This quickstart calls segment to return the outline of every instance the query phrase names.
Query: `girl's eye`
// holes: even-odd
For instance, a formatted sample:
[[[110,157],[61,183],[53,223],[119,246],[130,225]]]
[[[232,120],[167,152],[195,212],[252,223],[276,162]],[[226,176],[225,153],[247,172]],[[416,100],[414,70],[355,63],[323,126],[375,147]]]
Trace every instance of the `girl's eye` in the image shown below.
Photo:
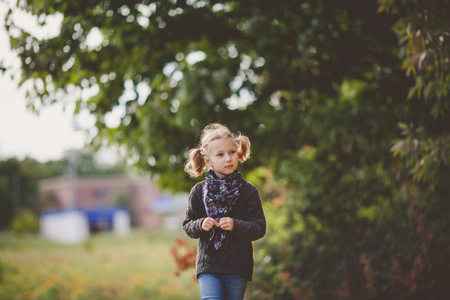
[[[222,156],[224,154],[217,154],[217,156]]]

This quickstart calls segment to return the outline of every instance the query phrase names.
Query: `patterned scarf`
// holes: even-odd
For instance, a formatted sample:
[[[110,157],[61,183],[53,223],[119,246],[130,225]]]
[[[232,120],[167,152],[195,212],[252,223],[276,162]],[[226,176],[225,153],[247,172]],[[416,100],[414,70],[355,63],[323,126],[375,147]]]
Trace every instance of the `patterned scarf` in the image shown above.
[[[240,173],[236,171],[227,177],[222,179],[216,176],[213,170],[210,170],[207,174],[203,186],[203,200],[207,216],[212,218],[219,222],[222,217],[228,216],[239,198],[240,188],[243,183],[242,177]],[[215,250],[219,250],[222,246],[226,237],[226,232],[220,228],[216,227],[210,230],[210,243],[211,241]]]

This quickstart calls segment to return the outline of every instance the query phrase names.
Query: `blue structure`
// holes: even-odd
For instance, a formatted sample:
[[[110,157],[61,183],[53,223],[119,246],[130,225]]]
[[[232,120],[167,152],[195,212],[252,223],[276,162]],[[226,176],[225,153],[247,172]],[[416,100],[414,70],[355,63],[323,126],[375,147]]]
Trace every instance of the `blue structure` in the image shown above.
[[[86,208],[64,209],[50,211],[41,214],[41,233],[48,238],[59,242],[71,244],[79,242],[88,238],[91,233],[102,231],[112,231],[117,234],[123,235],[128,233],[130,229],[130,216],[127,208],[117,206],[111,207],[98,207]]]
[[[114,226],[114,216],[118,213],[122,212],[128,214],[128,210],[126,208],[118,206],[112,207],[101,207],[83,208],[79,208],[78,211],[84,213],[87,218],[89,224],[90,232],[96,232],[106,230],[113,230]]]

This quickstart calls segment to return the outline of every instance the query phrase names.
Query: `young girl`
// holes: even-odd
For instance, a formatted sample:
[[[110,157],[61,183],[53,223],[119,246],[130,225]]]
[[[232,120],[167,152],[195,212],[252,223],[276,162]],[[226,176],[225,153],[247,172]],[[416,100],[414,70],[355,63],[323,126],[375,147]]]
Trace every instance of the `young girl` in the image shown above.
[[[190,238],[200,238],[197,250],[196,267],[196,275],[199,281],[201,299],[212,299],[243,300],[247,282],[252,280],[253,266],[253,254],[252,241],[262,238],[266,230],[266,223],[259,194],[256,187],[242,178],[240,173],[236,171],[239,161],[243,162],[250,157],[250,140],[245,136],[232,134],[227,127],[219,124],[210,124],[203,131],[199,147],[190,150],[188,160],[184,170],[194,177],[200,176],[209,168],[205,180],[195,185],[190,192],[188,206],[183,224],[183,229]]]

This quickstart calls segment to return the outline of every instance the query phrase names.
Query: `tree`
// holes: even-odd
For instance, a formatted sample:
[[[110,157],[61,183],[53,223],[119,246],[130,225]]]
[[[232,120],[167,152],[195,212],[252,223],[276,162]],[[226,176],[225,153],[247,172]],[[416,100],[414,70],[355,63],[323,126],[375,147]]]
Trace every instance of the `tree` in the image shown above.
[[[20,209],[28,209],[37,212],[39,208],[37,200],[38,196],[38,187],[37,189],[38,178],[36,173],[38,162],[30,158],[26,158],[22,161],[12,158],[4,161],[0,161],[0,228],[4,229],[8,227],[14,216],[18,213]]]
[[[62,18],[60,35],[46,39],[40,39],[17,28],[10,13],[5,20],[11,41],[22,62],[22,85],[30,86],[30,106],[36,108],[62,100],[77,102],[76,113],[86,109],[98,119],[92,143],[98,146],[108,141],[125,147],[138,166],[153,175],[163,187],[187,191],[193,183],[183,171],[186,149],[195,146],[196,137],[206,124],[219,121],[250,136],[255,150],[252,158],[242,171],[266,184],[260,165],[266,166],[289,192],[277,216],[269,220],[269,236],[258,254],[260,261],[254,297],[258,299],[373,299],[377,298],[416,299],[437,299],[446,293],[445,283],[448,258],[450,210],[447,199],[449,171],[447,156],[448,142],[448,38],[445,19],[449,6],[437,1],[272,1],[110,1],[66,2],[43,0],[18,2],[18,8],[38,16],[39,24],[44,24],[50,14],[60,14]],[[122,117],[114,124],[108,121],[117,112]],[[390,148],[399,157],[404,154],[405,161],[394,158]],[[405,42],[397,46],[402,35]],[[416,8],[427,8],[427,14]]]
[[[195,137],[204,126],[213,121],[225,122],[231,127],[251,134],[258,148],[262,157],[285,159],[283,153],[297,150],[301,140],[293,141],[290,132],[302,129],[302,113],[311,101],[323,95],[336,96],[343,78],[363,78],[367,70],[391,65],[396,59],[394,53],[388,53],[380,46],[395,43],[395,37],[390,31],[392,19],[389,15],[376,13],[376,3],[364,4],[351,1],[341,1],[332,6],[314,2],[282,1],[208,2],[200,1],[130,1],[125,4],[106,1],[95,1],[72,4],[49,0],[37,2],[19,1],[18,8],[37,15],[41,26],[52,13],[64,15],[59,36],[42,40],[16,27],[11,14],[6,15],[6,26],[10,34],[12,48],[17,51],[23,63],[21,84],[29,85],[29,105],[35,109],[62,99],[77,101],[76,113],[84,109],[96,116],[98,133],[93,139],[93,145],[100,145],[105,139],[128,148],[140,167],[160,177],[160,184],[177,189],[185,189],[192,184],[182,170],[187,147],[194,146]],[[108,126],[107,121],[111,111],[119,111],[122,115],[118,126]],[[95,46],[87,42],[93,35],[101,35]],[[81,92],[88,90],[96,95],[88,97]]]

